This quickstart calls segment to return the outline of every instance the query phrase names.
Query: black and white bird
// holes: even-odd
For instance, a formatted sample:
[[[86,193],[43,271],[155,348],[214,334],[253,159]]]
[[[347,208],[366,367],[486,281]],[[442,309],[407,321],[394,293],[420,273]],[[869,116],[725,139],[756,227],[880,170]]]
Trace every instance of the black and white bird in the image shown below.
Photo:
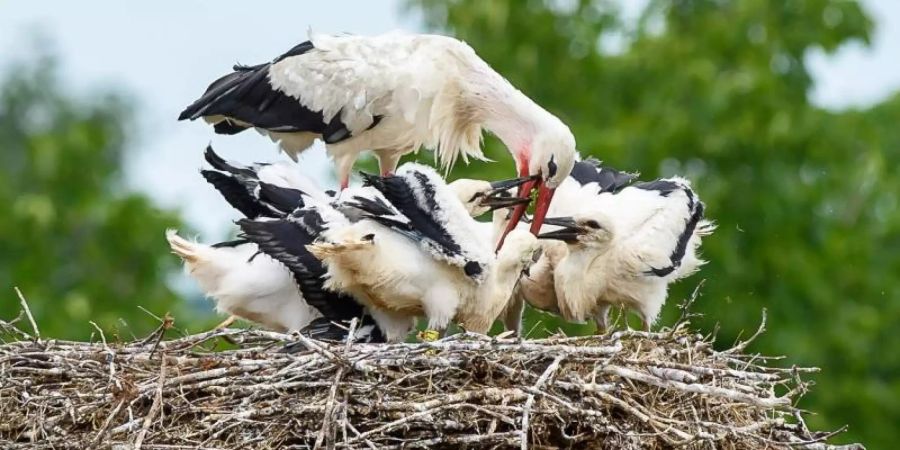
[[[185,272],[197,282],[206,295],[214,300],[218,311],[260,324],[275,331],[300,331],[322,315],[305,301],[291,275],[284,265],[268,256],[260,253],[256,244],[242,240],[210,245],[190,241],[179,236],[175,230],[167,230],[166,236],[172,251],[184,261]]]
[[[212,245],[192,242],[182,238],[172,229],[166,234],[172,251],[185,261],[185,270],[216,303],[217,310],[257,323],[277,331],[300,331],[317,339],[343,340],[347,333],[346,325],[354,318],[360,319],[354,338],[358,341],[381,342],[384,338],[371,319],[353,299],[321,293],[322,272],[315,272],[315,267],[299,274],[261,251],[256,243],[243,239]],[[204,156],[213,169],[201,171],[203,175],[223,196],[229,203],[249,218],[282,218],[309,202],[319,202],[331,199],[313,181],[297,173],[292,165],[256,163],[250,166],[224,160],[209,147]]]
[[[344,190],[333,204],[345,217],[332,217],[326,221],[319,239],[307,246],[307,250],[327,267],[326,289],[347,293],[364,303],[383,330],[408,330],[416,317],[426,316],[430,330],[442,331],[455,319],[470,331],[485,332],[504,306],[523,269],[531,264],[538,240],[526,231],[515,232],[507,245],[495,256],[491,241],[482,239],[474,229],[475,223],[454,191],[448,187],[433,169],[416,164],[405,164],[395,176],[381,177],[369,175],[364,177],[369,186]],[[255,242],[257,231],[245,226],[250,221],[241,221],[245,234]],[[289,263],[290,251],[280,255],[267,251],[263,245],[263,250],[278,259]],[[285,235],[281,237],[285,247],[297,238]],[[269,227],[266,221],[254,221],[254,226]],[[397,337],[387,333],[389,342]],[[355,221],[344,221],[348,217],[355,217]]]
[[[393,173],[401,156],[424,147],[435,150],[441,166],[449,169],[457,160],[484,159],[480,147],[483,129],[498,135],[515,159],[519,175],[540,175],[520,189],[520,197],[529,198],[533,189],[539,190],[533,232],[540,228],[554,190],[569,173],[576,157],[575,138],[563,122],[518,90],[486,63],[466,43],[450,37],[396,32],[375,36],[332,35],[316,34],[268,63],[251,66],[234,66],[234,71],[213,82],[203,95],[181,113],[179,120],[203,118],[221,134],[235,134],[252,127],[278,142],[284,151],[295,158],[318,138],[325,142],[327,151],[335,162],[342,189],[347,187],[352,166],[362,151],[371,150],[378,159],[382,175]],[[526,207],[522,204],[510,220],[514,227]]]
[[[560,188],[551,212],[555,217],[548,218],[545,223],[560,228],[540,234],[540,238],[561,240],[567,243],[567,251],[545,265],[536,265],[536,269],[552,269],[552,280],[559,313],[568,320],[582,321],[593,318],[602,332],[608,327],[608,309],[616,304],[638,312],[644,329],[648,330],[655,321],[666,299],[669,284],[694,272],[705,262],[696,255],[702,238],[712,232],[716,226],[704,219],[704,206],[686,179],[678,177],[629,184],[634,176],[605,167],[594,161],[578,162],[573,173]],[[539,279],[551,278],[543,274],[532,272]],[[535,288],[524,281],[521,289]]]
[[[266,163],[256,163],[249,166],[226,160],[215,153],[212,147],[208,146],[204,154],[205,159],[212,169],[200,170],[203,176],[223,197],[229,204],[248,218],[267,217],[283,217],[302,205],[304,196],[327,202],[330,198],[329,192],[323,191],[315,181],[299,173],[294,166],[286,162]],[[263,189],[264,185],[275,186],[282,189]]]
[[[414,324],[408,323],[392,328],[386,328],[362,304],[347,293],[330,289],[326,286],[327,282],[326,271],[321,262],[307,250],[307,246],[319,239],[331,226],[346,226],[350,223],[346,217],[326,203],[311,200],[287,216],[279,218],[240,219],[238,223],[243,231],[242,238],[248,239],[258,246],[259,251],[279,262],[281,266],[289,271],[304,301],[321,314],[323,320],[317,321],[306,330],[311,337],[334,340],[342,339],[346,334],[347,325],[355,318],[360,321],[354,340],[365,342],[395,342],[403,340]]]

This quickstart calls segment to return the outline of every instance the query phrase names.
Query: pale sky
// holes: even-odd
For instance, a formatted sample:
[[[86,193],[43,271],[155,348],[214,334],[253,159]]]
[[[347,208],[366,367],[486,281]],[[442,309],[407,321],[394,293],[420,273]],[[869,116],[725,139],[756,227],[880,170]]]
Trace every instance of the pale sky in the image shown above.
[[[305,39],[308,28],[323,32],[350,32],[368,35],[395,29],[418,30],[420,21],[402,13],[400,0],[330,0],[326,2],[306,2],[246,3],[188,0],[176,2],[128,2],[105,0],[86,2],[29,0],[25,1],[0,0],[0,68],[31,50],[28,37],[38,31],[56,44],[68,87],[81,96],[107,84],[131,94],[137,101],[140,134],[130,143],[136,147],[129,160],[128,177],[131,187],[149,193],[159,204],[180,209],[187,220],[201,232],[201,240],[213,242],[235,229],[230,221],[238,217],[199,175],[203,149],[210,141],[221,155],[243,161],[281,159],[271,142],[250,131],[237,136],[215,136],[205,124],[174,121],[181,109],[201,94],[209,82],[228,71],[235,61],[250,64],[266,61]],[[871,49],[851,43],[832,56],[813,51],[808,59],[817,83],[811,97],[817,104],[834,109],[868,106],[881,100],[900,88],[900,0],[863,0],[864,5],[878,24]],[[322,150],[311,149],[301,160],[305,172],[331,185],[331,170]]]

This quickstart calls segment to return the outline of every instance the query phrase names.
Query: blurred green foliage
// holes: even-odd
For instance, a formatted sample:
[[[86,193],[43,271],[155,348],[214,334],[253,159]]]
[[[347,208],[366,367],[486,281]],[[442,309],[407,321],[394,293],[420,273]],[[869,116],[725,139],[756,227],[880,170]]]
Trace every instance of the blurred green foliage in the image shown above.
[[[430,28],[467,40],[483,58],[521,89],[570,125],[583,155],[593,155],[619,168],[640,171],[645,179],[676,174],[690,177],[720,229],[702,245],[708,264],[698,275],[674,287],[662,323],[670,322],[677,311],[674,303],[687,296],[701,278],[708,280],[694,309],[706,315],[696,324],[710,331],[719,323],[719,342],[726,344],[756,329],[763,308],[769,309],[769,330],[754,348],[764,353],[789,355],[785,364],[812,365],[823,369],[811,394],[799,405],[820,413],[811,420],[816,427],[833,429],[850,423],[850,432],[841,439],[860,440],[873,448],[892,448],[900,420],[900,280],[900,212],[897,208],[900,156],[900,96],[866,111],[828,112],[811,105],[807,95],[813,82],[803,57],[812,49],[831,51],[853,39],[867,42],[873,24],[855,0],[652,0],[634,23],[622,21],[614,1],[412,0],[409,5],[422,11]],[[499,142],[490,137],[486,155],[502,163],[459,166],[452,176],[502,177],[514,174],[510,158]],[[539,320],[552,329],[560,325],[551,316],[530,312],[526,331]]]
[[[120,97],[109,93],[94,93],[89,97],[71,97],[61,83],[52,57],[43,57],[11,67],[0,84],[0,204],[3,212],[0,216],[0,317],[11,320],[21,308],[12,286],[18,286],[26,297],[42,334],[54,338],[85,339],[94,332],[88,321],[93,320],[112,339],[117,330],[130,340],[132,332],[141,337],[160,323],[136,307],[142,305],[160,315],[172,309],[180,302],[164,282],[179,262],[169,254],[162,231],[180,223],[175,214],[153,206],[146,196],[126,191],[122,178],[122,164],[126,151],[126,133],[131,125],[129,104]]]

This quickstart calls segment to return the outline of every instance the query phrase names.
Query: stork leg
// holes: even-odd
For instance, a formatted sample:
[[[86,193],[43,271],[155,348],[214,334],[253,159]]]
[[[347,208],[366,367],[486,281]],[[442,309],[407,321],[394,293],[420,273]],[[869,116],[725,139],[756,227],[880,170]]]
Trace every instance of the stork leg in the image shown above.
[[[403,151],[389,150],[381,150],[374,153],[379,162],[379,167],[381,176],[392,176],[396,170],[400,157],[407,152]]]
[[[507,330],[511,330],[515,332],[515,336],[521,337],[522,318],[524,309],[525,301],[523,296],[518,292],[515,291],[503,314],[503,321]]]
[[[426,342],[437,340],[443,335],[456,314],[459,306],[459,297],[453,286],[446,283],[436,283],[430,287],[428,291],[423,295],[422,304],[425,315],[428,319],[428,324],[427,329],[419,333],[417,337]]]
[[[594,321],[597,327],[596,333],[594,334],[601,335],[606,334],[609,328],[609,316],[610,304],[603,304],[594,316]]]
[[[357,155],[353,153],[335,157],[335,161],[338,179],[340,183],[340,189],[345,190],[349,185],[350,174],[353,166],[357,158]]]

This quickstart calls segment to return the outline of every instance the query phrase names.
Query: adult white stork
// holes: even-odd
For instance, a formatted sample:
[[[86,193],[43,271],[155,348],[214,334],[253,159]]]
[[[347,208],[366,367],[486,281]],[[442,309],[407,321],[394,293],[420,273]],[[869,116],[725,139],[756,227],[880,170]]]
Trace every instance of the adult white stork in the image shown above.
[[[474,230],[475,224],[463,204],[432,168],[409,163],[399,169],[396,176],[382,177],[365,175],[368,187],[346,189],[333,204],[348,217],[357,217],[355,222],[338,226],[338,220],[331,220],[319,240],[308,246],[308,250],[324,263],[328,271],[326,287],[334,291],[350,293],[366,305],[384,330],[392,328],[391,323],[408,324],[417,316],[427,316],[430,332],[423,335],[431,339],[455,318],[471,331],[485,332],[504,306],[523,268],[531,263],[537,240],[525,231],[518,232],[496,257],[492,251],[492,243]],[[248,221],[241,221],[246,236],[254,240],[255,231],[245,226]],[[290,256],[270,254],[286,262]],[[285,245],[296,238],[282,236]]]
[[[540,175],[539,179],[523,186],[519,195],[526,199],[535,188],[539,192],[532,232],[538,232],[555,189],[570,172],[576,155],[574,136],[563,122],[528,98],[482,60],[466,43],[449,37],[395,32],[376,36],[328,35],[316,34],[269,63],[252,66],[234,66],[234,71],[213,82],[204,94],[180,114],[179,120],[203,118],[214,125],[216,133],[233,134],[252,127],[278,142],[283,150],[294,158],[318,139],[323,140],[336,165],[342,189],[348,186],[352,165],[362,151],[371,149],[379,161],[382,176],[394,171],[400,156],[424,146],[434,150],[442,167],[449,168],[459,159],[483,159],[480,147],[483,128],[499,136],[514,158],[520,175]],[[517,207],[509,230],[519,221],[526,207]]]
[[[568,252],[558,261],[549,261],[545,269],[553,269],[552,276],[558,310],[565,319],[580,321],[593,317],[601,331],[608,327],[608,309],[615,304],[638,311],[645,331],[654,323],[665,301],[669,284],[694,272],[704,263],[696,254],[702,237],[714,231],[714,225],[703,218],[704,207],[687,180],[677,177],[627,185],[633,176],[600,166],[596,161],[577,162],[573,175],[561,187],[553,213],[569,212],[567,216],[547,218],[545,224],[561,227],[539,237],[562,240],[568,244]],[[527,293],[529,286],[526,282],[522,287]]]

